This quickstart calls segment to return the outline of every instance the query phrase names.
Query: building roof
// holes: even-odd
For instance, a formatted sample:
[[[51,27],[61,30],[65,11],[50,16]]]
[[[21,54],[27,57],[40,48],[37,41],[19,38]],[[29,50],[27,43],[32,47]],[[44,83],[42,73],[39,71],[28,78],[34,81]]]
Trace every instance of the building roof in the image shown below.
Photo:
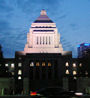
[[[47,15],[46,11],[45,10],[41,10],[40,16],[33,22],[36,23],[53,23],[53,22]]]

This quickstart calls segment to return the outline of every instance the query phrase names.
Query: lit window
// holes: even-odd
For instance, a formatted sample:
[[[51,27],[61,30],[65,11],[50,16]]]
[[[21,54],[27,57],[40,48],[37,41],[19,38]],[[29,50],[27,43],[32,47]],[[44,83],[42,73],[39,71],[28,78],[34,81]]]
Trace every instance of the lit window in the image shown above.
[[[48,63],[48,66],[51,66],[51,63]]]
[[[18,67],[21,67],[22,65],[22,63],[18,63]]]
[[[11,68],[14,68],[14,63],[12,63],[11,66]]]
[[[88,72],[86,70],[85,74],[88,75]]]
[[[45,66],[45,62],[42,62],[42,66]]]
[[[19,75],[18,80],[21,80],[21,76],[20,77]]]
[[[75,71],[73,71],[73,75],[76,75],[78,73]]]
[[[69,63],[67,61],[65,65],[68,67],[69,65]]]
[[[6,67],[8,67],[8,64],[5,64]]]
[[[14,75],[14,72],[12,72],[12,75]]]
[[[77,64],[73,63],[73,67],[76,67],[76,65]]]
[[[33,67],[34,65],[34,63],[32,61],[30,64],[30,67]]]
[[[19,57],[19,60],[21,60],[21,57]]]
[[[38,63],[37,61],[36,66],[40,66],[39,61]]]
[[[77,78],[78,77],[74,77],[75,81]]]
[[[21,75],[22,74],[22,70],[18,70],[18,75]]]
[[[66,70],[66,74],[69,74],[69,70]]]
[[[1,67],[1,63],[0,65]]]
[[[82,67],[82,63],[80,63],[79,66]]]

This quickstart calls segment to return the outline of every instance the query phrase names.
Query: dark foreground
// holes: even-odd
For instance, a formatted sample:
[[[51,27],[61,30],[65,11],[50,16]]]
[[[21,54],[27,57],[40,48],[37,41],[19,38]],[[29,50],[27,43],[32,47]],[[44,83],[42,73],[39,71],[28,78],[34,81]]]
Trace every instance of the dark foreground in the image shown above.
[[[14,96],[14,95],[12,96],[11,95],[10,96],[8,95],[8,96],[0,96],[0,98],[47,98],[47,97],[32,97],[32,96],[21,96],[21,95],[16,95]],[[69,98],[90,98],[90,95],[83,95],[83,96],[79,96],[79,97],[69,97]],[[53,96],[49,98],[54,98]],[[62,97],[58,97],[58,98],[62,98]],[[67,97],[63,97],[63,98],[67,98]],[[56,97],[55,97],[56,98]]]

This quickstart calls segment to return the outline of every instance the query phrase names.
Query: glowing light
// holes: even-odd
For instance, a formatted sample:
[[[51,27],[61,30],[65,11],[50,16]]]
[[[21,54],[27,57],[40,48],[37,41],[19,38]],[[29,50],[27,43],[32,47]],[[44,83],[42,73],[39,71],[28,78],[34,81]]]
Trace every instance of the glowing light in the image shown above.
[[[18,63],[18,67],[21,67],[22,65],[22,63]]]
[[[88,46],[90,45],[90,44],[86,43],[83,45]]]
[[[34,63],[32,61],[30,64],[30,67],[33,67],[34,65]]]
[[[67,68],[69,65],[69,63],[67,61],[66,64]]]
[[[76,92],[75,95],[80,96],[82,96],[84,94],[80,92]]]
[[[76,67],[76,65],[77,64],[73,63],[73,67]]]
[[[30,95],[33,96],[37,95],[37,93],[35,92],[31,92]]]
[[[69,74],[69,70],[66,70],[66,74]]]
[[[37,61],[36,66],[40,66],[39,61],[38,63]]]
[[[73,75],[76,75],[78,73],[75,71],[73,71]]]
[[[82,63],[80,63],[79,66],[82,67]]]
[[[42,66],[45,66],[45,62],[44,63],[43,61]]]
[[[21,80],[21,76],[20,77],[19,75],[18,80]]]
[[[22,74],[22,70],[18,70],[18,75],[21,75]]]
[[[48,66],[51,66],[51,63],[48,63]]]
[[[14,63],[12,63],[11,66],[11,68],[14,68]]]
[[[8,64],[5,64],[6,67],[8,67]]]
[[[77,77],[74,77],[74,79],[77,79]]]

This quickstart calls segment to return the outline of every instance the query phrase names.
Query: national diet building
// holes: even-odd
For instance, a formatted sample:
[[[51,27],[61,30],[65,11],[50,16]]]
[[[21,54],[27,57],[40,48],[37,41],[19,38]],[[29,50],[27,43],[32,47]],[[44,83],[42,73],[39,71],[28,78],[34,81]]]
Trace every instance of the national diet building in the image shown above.
[[[30,29],[29,28],[29,32],[27,35],[27,42],[25,46],[24,51],[17,51],[15,54],[15,64],[16,68],[15,69],[15,77],[16,91],[22,91],[23,89],[27,89],[30,91],[35,90],[46,87],[54,86],[58,86],[62,87],[63,82],[62,84],[63,77],[65,72],[64,71],[65,68],[64,67],[65,64],[67,59],[69,59],[73,56],[72,55],[70,51],[64,51],[62,45],[60,41],[60,33],[58,33],[58,30],[55,23],[48,17],[46,12],[45,10],[41,10],[40,16],[32,23]]]

